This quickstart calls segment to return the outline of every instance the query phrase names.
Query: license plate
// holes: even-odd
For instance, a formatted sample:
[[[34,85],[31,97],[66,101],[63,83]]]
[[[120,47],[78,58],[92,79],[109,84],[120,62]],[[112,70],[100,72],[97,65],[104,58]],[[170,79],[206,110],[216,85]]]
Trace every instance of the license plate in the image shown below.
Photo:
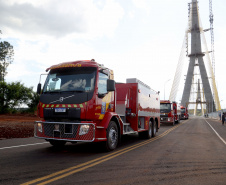
[[[55,108],[55,112],[66,112],[66,108]]]

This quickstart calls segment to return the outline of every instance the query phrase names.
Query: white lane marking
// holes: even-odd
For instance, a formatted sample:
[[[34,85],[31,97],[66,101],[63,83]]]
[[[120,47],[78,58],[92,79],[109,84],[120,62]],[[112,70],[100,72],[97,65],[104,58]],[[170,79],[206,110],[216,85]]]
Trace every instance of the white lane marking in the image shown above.
[[[216,131],[206,120],[205,118],[205,120],[216,134],[221,140],[226,146],[226,142],[225,141]]]
[[[42,143],[36,143],[32,144],[20,145],[15,146],[5,147],[0,148],[0,150],[7,149],[16,148],[29,146],[38,145],[45,144],[49,142],[44,142]]]

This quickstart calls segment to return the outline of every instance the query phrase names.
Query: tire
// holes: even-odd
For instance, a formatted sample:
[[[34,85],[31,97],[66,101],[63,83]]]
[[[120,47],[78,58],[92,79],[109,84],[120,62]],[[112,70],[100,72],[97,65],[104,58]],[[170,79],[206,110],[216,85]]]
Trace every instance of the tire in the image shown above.
[[[150,120],[149,123],[149,127],[147,139],[150,139],[153,135],[153,124]]]
[[[152,137],[153,133],[153,125],[151,121],[149,121],[149,129],[147,131],[139,132],[139,137],[142,139],[150,139]]]
[[[116,149],[117,146],[119,141],[119,133],[117,125],[114,121],[111,121],[107,129],[107,141],[105,143],[105,147],[106,151],[111,151],[115,149]]]
[[[152,137],[155,137],[156,135],[157,129],[157,125],[156,121],[154,121],[153,126],[152,133]]]
[[[66,141],[58,140],[48,140],[52,146],[57,147],[63,147],[66,143]]]

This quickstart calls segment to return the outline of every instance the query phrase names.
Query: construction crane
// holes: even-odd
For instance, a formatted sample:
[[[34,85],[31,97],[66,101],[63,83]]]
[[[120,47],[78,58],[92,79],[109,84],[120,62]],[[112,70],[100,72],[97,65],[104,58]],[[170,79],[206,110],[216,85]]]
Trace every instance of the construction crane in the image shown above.
[[[212,4],[212,0],[209,0],[209,16],[210,26],[211,42],[211,48],[212,54],[211,52],[212,59],[212,63],[213,73],[215,77],[215,64],[214,49],[214,39],[213,24],[213,19]]]
[[[211,42],[211,48],[212,54],[211,52],[212,60],[212,78],[213,88],[213,92],[214,100],[216,104],[216,111],[221,110],[221,109],[218,93],[215,80],[215,64],[214,47],[214,40],[213,23],[213,19],[212,4],[212,0],[209,0],[209,16],[210,26]]]

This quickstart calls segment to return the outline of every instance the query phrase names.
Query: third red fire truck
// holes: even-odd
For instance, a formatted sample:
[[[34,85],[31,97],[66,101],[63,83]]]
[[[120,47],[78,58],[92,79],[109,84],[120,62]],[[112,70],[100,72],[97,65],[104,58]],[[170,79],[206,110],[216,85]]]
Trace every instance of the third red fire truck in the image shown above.
[[[181,109],[181,119],[188,119],[189,117],[188,111],[187,107],[182,106],[180,107]]]
[[[178,106],[177,102],[172,102],[168,100],[161,100],[160,103],[160,122],[163,123],[170,124],[174,125],[176,122],[179,123],[181,118],[181,115],[180,106]]]

